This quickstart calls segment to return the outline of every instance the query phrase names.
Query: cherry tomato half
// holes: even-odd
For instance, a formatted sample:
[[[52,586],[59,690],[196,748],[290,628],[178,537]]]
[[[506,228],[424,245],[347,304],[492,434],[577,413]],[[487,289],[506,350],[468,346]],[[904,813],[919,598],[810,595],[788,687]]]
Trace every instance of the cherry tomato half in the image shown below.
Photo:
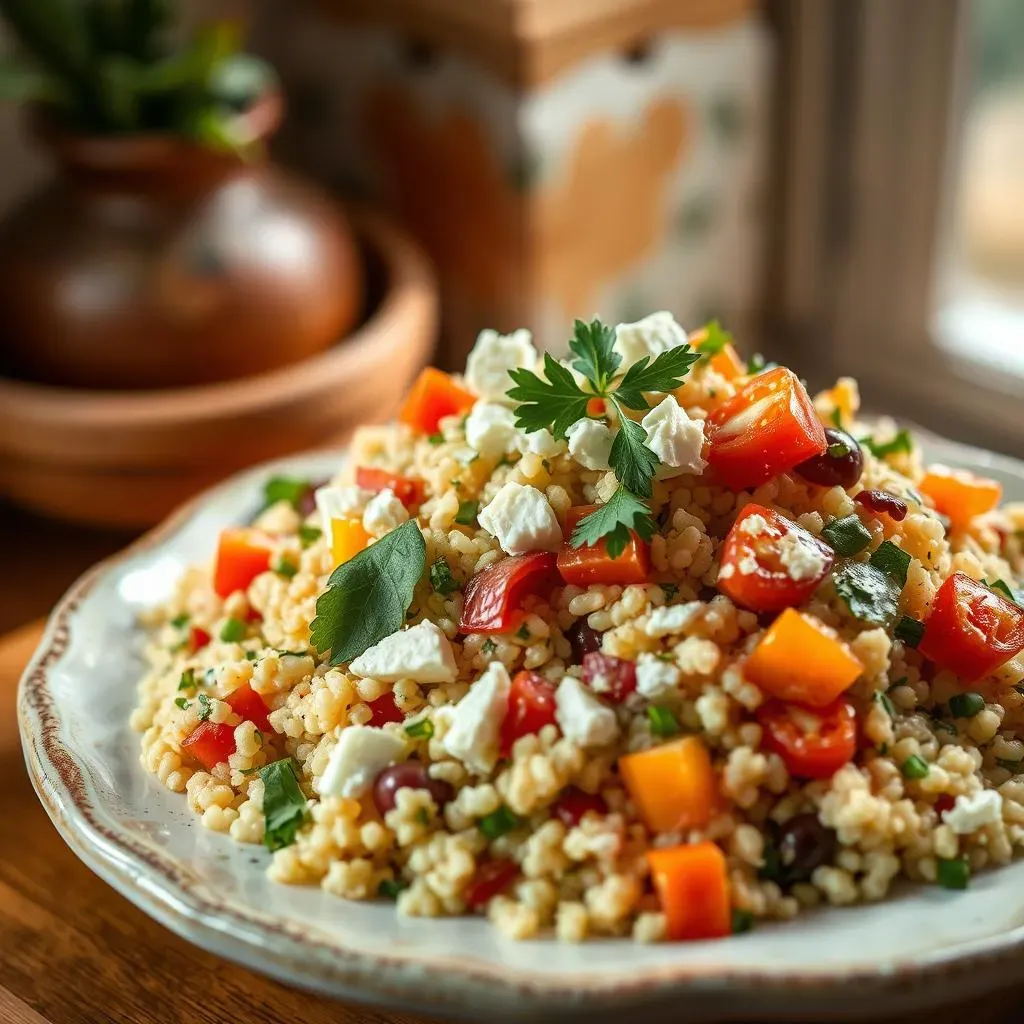
[[[464,894],[464,900],[468,909],[475,910],[485,907],[491,899],[506,890],[519,875],[519,867],[514,861],[503,859],[493,859],[481,863],[470,881]]]
[[[827,448],[825,433],[806,390],[792,371],[780,366],[752,377],[735,395],[707,418],[709,445],[707,461],[724,485],[736,490],[758,486],[814,456],[822,454]]]
[[[833,567],[835,555],[826,544],[804,529],[773,510],[751,502],[741,511],[723,544],[718,587],[737,604],[757,612],[778,611],[801,604],[811,596]]]
[[[630,541],[618,557],[612,558],[609,554],[604,540],[593,546],[573,547],[569,539],[579,520],[594,511],[598,505],[572,507],[567,514],[564,530],[565,540],[557,556],[557,566],[563,580],[567,583],[583,587],[593,584],[612,585],[624,585],[647,582],[650,575],[650,545],[631,530]]]
[[[502,756],[508,756],[516,740],[525,735],[537,733],[547,725],[556,723],[555,687],[536,672],[522,671],[514,676],[511,683],[507,712],[501,727],[500,750]]]
[[[552,552],[532,552],[498,560],[473,576],[466,585],[459,629],[464,633],[501,633],[515,630],[525,617],[521,609],[521,603],[527,596],[544,592],[560,582],[556,569],[556,555]]]
[[[775,700],[769,701],[759,708],[756,714],[763,731],[763,746],[781,756],[790,774],[798,778],[811,779],[829,778],[844,765],[852,760],[856,750],[857,731],[854,707],[846,700],[842,698],[822,708],[811,708]]]
[[[356,471],[356,484],[360,487],[377,493],[389,488],[406,508],[417,506],[422,502],[424,495],[424,486],[422,481],[400,476],[375,467],[358,467]]]
[[[938,665],[955,673],[965,682],[972,682],[990,674],[1024,649],[1024,610],[966,575],[958,572],[949,577],[938,590],[931,612],[925,623],[925,633],[918,649],[926,657]]]

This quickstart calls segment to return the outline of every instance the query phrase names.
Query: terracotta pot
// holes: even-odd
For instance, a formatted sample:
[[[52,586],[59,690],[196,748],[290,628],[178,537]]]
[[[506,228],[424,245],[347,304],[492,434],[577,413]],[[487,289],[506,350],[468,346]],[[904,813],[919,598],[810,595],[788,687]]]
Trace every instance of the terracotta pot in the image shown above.
[[[54,181],[21,205],[0,227],[0,373],[72,388],[158,388],[222,381],[270,370],[321,351],[346,333],[360,317],[363,272],[348,225],[334,201],[316,189],[263,162],[243,163],[236,155],[208,150],[173,136],[78,137],[37,116],[34,133],[54,154],[62,171]],[[277,125],[280,104],[271,102],[255,121],[267,135]]]
[[[342,443],[357,425],[389,419],[414,376],[431,355],[436,336],[438,298],[431,268],[419,249],[399,230],[378,215],[353,211],[352,220],[367,273],[369,315],[344,343],[295,364],[243,380],[190,388],[128,393],[63,389],[0,378],[0,496],[48,515],[92,525],[139,527],[153,525],[183,500],[217,480],[251,464],[303,449]]]

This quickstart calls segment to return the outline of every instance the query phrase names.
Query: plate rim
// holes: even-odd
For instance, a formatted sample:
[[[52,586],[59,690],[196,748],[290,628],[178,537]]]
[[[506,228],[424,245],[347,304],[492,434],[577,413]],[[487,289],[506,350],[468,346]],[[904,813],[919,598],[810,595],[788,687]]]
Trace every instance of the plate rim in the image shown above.
[[[301,924],[263,914],[235,902],[214,900],[189,886],[188,873],[175,859],[138,836],[107,825],[71,749],[61,737],[62,716],[49,689],[49,673],[67,651],[77,610],[100,582],[125,561],[158,550],[216,497],[242,489],[305,458],[344,458],[345,447],[300,453],[263,463],[233,475],[191,499],[126,548],[85,571],[59,600],[21,677],[17,694],[17,719],[28,772],[39,799],[62,839],[86,866],[153,919],[199,947],[295,986],[365,1004],[464,1016],[486,1012],[493,1018],[530,1013],[572,1014],[672,1005],[677,1019],[706,1020],[736,1013],[774,1016],[799,1009],[857,1020],[873,1002],[887,1011],[918,1008],[950,996],[967,997],[1014,981],[1000,972],[1012,961],[1024,959],[1024,923],[1003,933],[939,948],[920,957],[885,965],[842,967],[811,974],[797,967],[774,970],[729,967],[726,963],[687,968],[685,957],[670,965],[639,967],[628,976],[576,975],[569,981],[491,962],[416,955],[365,953],[343,942],[299,934]],[[939,437],[930,431],[909,425],[914,432],[966,463],[999,469],[1024,481],[1024,461]],[[685,1018],[679,1018],[679,998],[688,999]]]

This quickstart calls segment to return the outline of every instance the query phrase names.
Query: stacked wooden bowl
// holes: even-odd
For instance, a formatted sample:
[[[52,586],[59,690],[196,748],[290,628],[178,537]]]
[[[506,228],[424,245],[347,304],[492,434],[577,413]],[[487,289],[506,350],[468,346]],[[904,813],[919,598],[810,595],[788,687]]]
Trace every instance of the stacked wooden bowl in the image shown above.
[[[245,466],[296,451],[342,443],[358,424],[389,419],[413,376],[429,358],[436,332],[437,300],[431,269],[420,251],[397,229],[377,215],[357,211],[350,214],[366,260],[369,300],[363,326],[324,353],[275,371],[220,384],[147,392],[100,392],[53,388],[0,378],[0,495],[33,510],[79,523],[115,527],[144,527],[156,522],[187,497]]]

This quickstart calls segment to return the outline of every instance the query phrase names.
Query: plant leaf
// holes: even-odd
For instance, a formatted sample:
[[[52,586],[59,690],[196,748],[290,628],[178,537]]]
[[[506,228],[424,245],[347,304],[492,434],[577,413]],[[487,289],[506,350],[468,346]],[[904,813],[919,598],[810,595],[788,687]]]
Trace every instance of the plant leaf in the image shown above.
[[[646,355],[631,366],[615,390],[615,397],[624,405],[631,409],[640,410],[651,408],[642,392],[671,392],[680,387],[692,364],[700,358],[686,343],[659,354],[651,363]]]
[[[424,539],[415,520],[409,520],[334,570],[316,604],[316,615],[311,626],[311,645],[319,652],[330,649],[332,665],[349,662],[385,637],[397,632],[405,623],[405,615],[412,602],[414,590],[424,573],[426,558]]]
[[[509,373],[515,385],[506,394],[517,403],[516,414],[516,426],[527,433],[550,427],[555,438],[564,438],[568,427],[586,415],[587,404],[591,397],[579,387],[570,370],[554,359],[548,352],[544,355],[544,379],[524,368],[511,369]]]
[[[573,363],[573,367],[589,380],[597,395],[604,395],[621,362],[621,356],[614,350],[615,330],[595,318],[589,325],[577,319],[574,324],[574,337],[569,343],[569,349],[577,357]]]
[[[4,56],[0,58],[0,99],[18,102],[32,101],[59,103],[66,101],[66,94],[62,88],[60,80],[48,74],[25,65],[13,57]]]
[[[847,605],[851,613],[860,620],[885,627],[891,626],[898,616],[900,589],[890,577],[877,568],[869,564],[850,562],[834,573],[833,582],[837,593]]]
[[[701,357],[708,358],[719,353],[729,344],[733,341],[732,335],[723,329],[717,319],[712,319],[699,331],[703,336],[696,347]]]
[[[650,540],[656,529],[649,507],[620,485],[608,501],[580,520],[573,531],[570,541],[573,547],[592,546],[605,539],[607,551],[611,558],[618,558],[630,541],[630,531],[634,531],[645,540]]]
[[[645,443],[647,435],[642,426],[624,415],[615,398],[613,397],[620,416],[620,424],[613,441],[609,457],[609,463],[620,483],[635,495],[641,498],[650,498],[652,491],[652,478],[660,461],[658,457]]]
[[[272,852],[295,843],[296,834],[308,817],[306,798],[300,787],[292,758],[285,758],[268,764],[258,770],[264,785],[263,807],[266,821],[264,843]]]

